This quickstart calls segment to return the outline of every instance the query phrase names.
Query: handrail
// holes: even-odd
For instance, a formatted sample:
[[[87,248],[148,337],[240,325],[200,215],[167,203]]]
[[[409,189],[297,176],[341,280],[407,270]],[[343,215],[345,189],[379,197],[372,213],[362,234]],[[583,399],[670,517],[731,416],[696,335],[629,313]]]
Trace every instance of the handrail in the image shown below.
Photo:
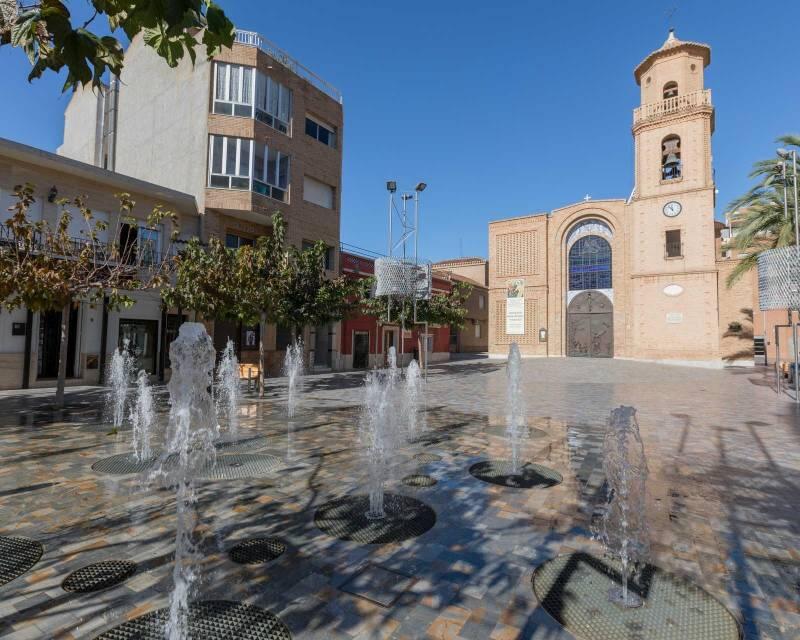
[[[297,75],[303,78],[341,104],[343,103],[342,93],[334,86],[303,65],[284,50],[256,32],[235,29],[235,42],[247,46],[254,46]]]
[[[642,105],[634,109],[633,116],[634,125],[638,124],[642,122],[673,114],[689,111],[699,107],[712,107],[711,96],[711,89],[705,89],[682,95],[671,97],[658,102]]]

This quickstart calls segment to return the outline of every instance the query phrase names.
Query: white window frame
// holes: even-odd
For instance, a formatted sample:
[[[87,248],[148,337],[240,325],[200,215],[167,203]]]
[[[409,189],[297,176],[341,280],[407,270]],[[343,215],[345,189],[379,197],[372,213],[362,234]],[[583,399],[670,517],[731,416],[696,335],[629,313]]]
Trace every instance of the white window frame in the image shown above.
[[[209,136],[208,180],[207,184],[209,188],[222,188],[236,190],[251,190],[252,186],[253,156],[254,143],[253,139],[213,135]],[[214,140],[219,137],[222,141],[222,149],[221,153],[222,161],[221,173],[213,172]],[[236,141],[235,166],[230,172],[227,167],[228,151],[228,146],[231,141]],[[247,162],[247,170],[245,174],[238,173],[242,168],[242,142],[249,143],[250,150]],[[222,177],[227,178],[227,186],[212,183],[212,177]],[[233,186],[233,179],[239,180],[247,179],[247,186]]]
[[[235,117],[247,117],[252,118],[254,114],[256,79],[257,73],[255,68],[248,66],[214,61],[213,96],[212,112],[224,115],[231,115]],[[231,68],[238,68],[240,72],[236,92],[239,99],[243,95],[245,84],[245,70],[249,71],[250,78],[249,82],[250,86],[250,102],[245,102],[240,100],[232,99],[231,92]],[[224,88],[224,96],[219,98],[216,96],[219,76],[221,70],[224,70],[225,75]],[[222,113],[217,110],[217,103],[231,104],[231,113]],[[248,107],[250,113],[246,114],[239,114],[235,113],[237,107]]]
[[[336,127],[322,122],[318,119],[307,113],[305,115],[306,120],[310,120],[319,128],[325,129],[329,134],[329,142],[325,143],[320,140],[318,136],[312,136],[306,132],[306,126],[304,121],[304,133],[309,136],[327,146],[334,149],[338,148],[338,132]]]
[[[254,118],[259,121],[281,132],[291,136],[293,97],[292,90],[265,74],[257,73],[257,79],[255,83],[254,98]],[[281,115],[282,96],[287,95],[287,113]],[[274,114],[271,108],[271,98],[276,89],[278,93]],[[260,106],[258,96],[263,81],[264,107]],[[287,119],[281,116],[286,115]]]
[[[211,134],[209,138],[207,171],[208,171],[207,187],[213,188],[249,191],[289,204],[291,184],[291,155],[275,150],[274,169],[274,181],[269,181],[269,161],[270,149],[268,145],[251,139]],[[214,172],[214,144],[217,139],[222,140],[221,149],[222,166],[219,172]],[[263,173],[259,176],[255,176],[255,158],[259,144],[263,150],[264,156]],[[236,148],[232,167],[228,167],[228,155],[229,145],[235,142]],[[281,172],[281,165],[285,158],[286,164],[285,172]],[[248,152],[243,146],[249,145],[249,155],[244,157]],[[219,178],[224,179],[225,184],[220,184]],[[240,181],[238,185],[233,180]],[[282,197],[276,192],[282,192]],[[255,188],[258,182],[259,188]]]
[[[478,295],[479,309],[481,310],[485,309],[485,297],[482,293]]]
[[[476,338],[481,338],[481,325],[479,321],[477,321],[474,326],[475,327],[474,336]]]
[[[252,178],[253,191],[262,195],[275,199],[279,201],[288,203],[289,198],[291,167],[291,156],[275,149],[275,164],[274,169],[275,177],[274,182],[269,182],[269,161],[270,147],[265,143],[262,144],[264,157],[263,172],[261,176],[256,177],[253,169]],[[285,181],[285,186],[281,186],[281,179],[283,175],[281,172],[281,161],[284,157],[288,160]],[[256,181],[264,186],[266,192],[258,191],[255,188]],[[273,190],[281,191],[285,193],[285,198],[275,197]],[[251,157],[251,161],[253,168],[257,149],[255,147]]]

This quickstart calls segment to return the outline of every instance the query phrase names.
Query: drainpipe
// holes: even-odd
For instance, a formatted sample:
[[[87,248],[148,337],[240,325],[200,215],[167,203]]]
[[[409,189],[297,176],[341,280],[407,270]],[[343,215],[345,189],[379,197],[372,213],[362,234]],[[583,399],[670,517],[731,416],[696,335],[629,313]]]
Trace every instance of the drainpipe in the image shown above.
[[[161,320],[160,325],[159,348],[158,373],[158,379],[159,383],[163,383],[165,378],[164,374],[165,370],[167,342],[166,338],[167,320],[167,307],[162,303],[161,308]]]
[[[549,348],[551,332],[550,331],[550,316],[549,312],[550,294],[549,265],[549,243],[550,237],[549,228],[550,214],[548,211],[546,218],[546,231],[545,236],[546,258],[545,262],[546,266],[546,319],[547,339],[545,343],[546,347],[546,357],[549,357]]]
[[[98,381],[99,385],[104,385],[105,381],[106,350],[108,326],[108,296],[104,296],[102,309],[101,332],[100,346],[99,363],[99,370]]]
[[[32,344],[33,314],[29,308],[26,312],[26,328],[24,346],[24,358],[23,367],[22,388],[26,389],[30,388],[30,371]]]

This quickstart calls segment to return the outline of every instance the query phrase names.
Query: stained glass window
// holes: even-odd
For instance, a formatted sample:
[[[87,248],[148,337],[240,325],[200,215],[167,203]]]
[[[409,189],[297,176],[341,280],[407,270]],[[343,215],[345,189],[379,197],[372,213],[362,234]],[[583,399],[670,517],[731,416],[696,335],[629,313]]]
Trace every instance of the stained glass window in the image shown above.
[[[584,236],[576,241],[569,250],[569,290],[608,289],[612,288],[611,247],[606,240],[598,236]]]

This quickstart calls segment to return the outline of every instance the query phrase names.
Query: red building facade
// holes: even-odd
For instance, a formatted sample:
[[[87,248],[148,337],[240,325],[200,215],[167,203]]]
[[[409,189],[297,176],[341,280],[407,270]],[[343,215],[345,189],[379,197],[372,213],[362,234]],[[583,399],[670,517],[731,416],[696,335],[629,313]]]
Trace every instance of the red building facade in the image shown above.
[[[429,362],[437,362],[449,359],[450,330],[448,326],[429,325],[426,333],[424,326],[406,327],[401,338],[401,329],[399,325],[372,317],[359,314],[341,321],[340,359],[344,369],[365,369],[384,365],[389,347],[394,346],[404,366],[415,355],[422,340],[427,340]],[[356,278],[368,278],[374,275],[374,258],[343,251],[340,255],[341,273],[347,277]],[[451,283],[434,275],[433,282],[434,293],[448,292],[451,288]]]

